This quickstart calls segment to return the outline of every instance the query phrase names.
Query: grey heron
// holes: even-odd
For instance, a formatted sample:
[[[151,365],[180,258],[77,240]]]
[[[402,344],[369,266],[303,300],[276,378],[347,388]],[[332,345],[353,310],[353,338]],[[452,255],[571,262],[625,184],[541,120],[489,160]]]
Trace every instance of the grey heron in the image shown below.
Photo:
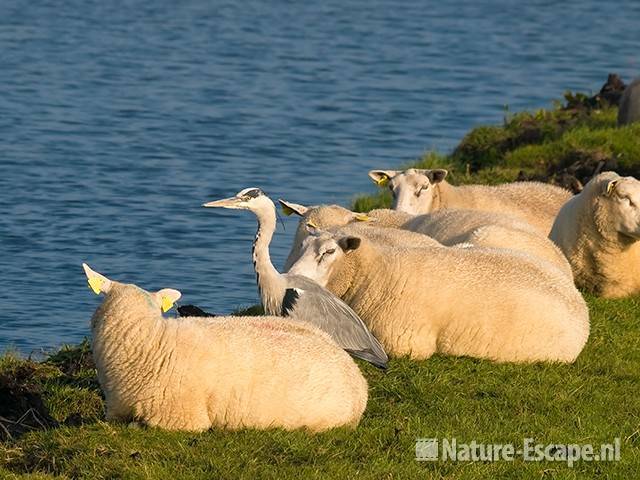
[[[253,245],[253,261],[260,297],[266,314],[288,317],[309,322],[326,332],[344,349],[353,356],[367,361],[380,368],[386,368],[388,358],[382,346],[369,330],[361,319],[346,303],[312,280],[303,276],[278,272],[271,262],[269,251],[269,245],[276,228],[276,207],[270,198],[259,188],[246,188],[232,197],[206,203],[203,207],[213,207],[250,210],[257,216],[258,228]]]

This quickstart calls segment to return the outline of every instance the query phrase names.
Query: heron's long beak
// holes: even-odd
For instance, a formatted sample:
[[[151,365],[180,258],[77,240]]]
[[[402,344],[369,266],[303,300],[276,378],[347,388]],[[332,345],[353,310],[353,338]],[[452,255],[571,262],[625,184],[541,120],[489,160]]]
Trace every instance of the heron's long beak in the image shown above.
[[[202,205],[203,207],[207,207],[235,209],[239,209],[243,208],[243,203],[244,203],[243,199],[236,197],[231,197],[229,198],[223,199],[209,202]]]

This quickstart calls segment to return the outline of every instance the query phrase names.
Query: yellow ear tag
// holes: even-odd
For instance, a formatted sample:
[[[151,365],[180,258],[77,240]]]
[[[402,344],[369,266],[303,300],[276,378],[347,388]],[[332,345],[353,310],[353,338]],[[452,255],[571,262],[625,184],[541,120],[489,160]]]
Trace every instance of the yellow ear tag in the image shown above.
[[[163,312],[167,312],[169,310],[173,307],[173,301],[166,296],[163,296],[162,299],[161,307]]]
[[[92,277],[88,279],[88,283],[90,287],[96,295],[100,294],[101,292],[101,288],[103,281],[101,278],[97,277]]]
[[[286,216],[289,216],[293,214],[294,212],[295,211],[286,205],[282,204],[281,205],[283,214]]]
[[[390,177],[384,176],[382,177],[376,181],[376,184],[381,187],[386,185],[388,182]]]
[[[609,197],[613,192],[615,189],[617,185],[617,181],[611,181],[607,186],[607,190],[606,192]]]
[[[364,214],[359,213],[354,216],[354,217],[357,221],[366,222],[373,220],[369,216]]]

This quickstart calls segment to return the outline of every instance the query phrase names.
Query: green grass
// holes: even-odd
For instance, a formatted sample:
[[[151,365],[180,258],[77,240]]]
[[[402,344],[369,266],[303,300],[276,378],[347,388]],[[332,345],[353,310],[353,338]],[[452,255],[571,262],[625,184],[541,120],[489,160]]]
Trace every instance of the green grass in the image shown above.
[[[0,357],[0,416],[24,410],[40,398],[48,429],[31,430],[0,443],[0,478],[260,478],[372,478],[478,479],[491,478],[635,478],[640,467],[640,298],[606,300],[588,296],[592,327],[588,344],[574,365],[545,364],[527,365],[498,364],[465,358],[435,357],[424,362],[393,358],[386,374],[360,363],[370,385],[369,405],[357,430],[339,429],[319,435],[278,430],[226,432],[216,429],[200,434],[171,432],[104,422],[103,402],[87,344],[64,349],[41,363],[6,355]],[[557,105],[554,109],[508,116],[502,126],[482,126],[470,132],[449,156],[431,152],[409,166],[447,168],[452,184],[501,183],[526,175],[546,177],[573,165],[615,161],[620,172],[637,175],[640,165],[640,126],[615,128],[616,108],[570,110]],[[572,469],[559,462],[417,462],[414,458],[415,439],[420,437],[455,438],[460,442],[513,443],[518,447],[527,436],[541,443],[606,443],[622,438],[620,462],[578,462]],[[383,188],[377,195],[356,198],[354,209],[364,211],[391,204],[389,192]],[[261,313],[259,309],[246,309],[251,314]]]
[[[35,382],[42,386],[46,405],[59,423],[74,415],[82,417],[82,424],[29,432],[17,439],[0,444],[0,478],[29,473],[36,478],[51,478],[56,475],[71,478],[330,478],[577,478],[633,478],[640,467],[640,402],[638,376],[640,361],[640,299],[606,300],[588,297],[592,318],[592,332],[587,346],[574,365],[545,364],[527,365],[497,364],[465,358],[437,357],[424,361],[393,359],[386,374],[361,363],[370,385],[369,406],[357,430],[340,429],[317,435],[279,430],[227,432],[216,429],[201,434],[172,432],[103,422],[102,405],[93,372],[82,368],[68,375],[53,363],[36,364]],[[621,460],[617,462],[578,462],[572,469],[559,462],[416,462],[413,457],[416,437],[458,438],[458,442],[514,443],[519,446],[527,436],[541,443],[607,443],[621,437]],[[29,361],[4,357],[0,363],[0,372]]]

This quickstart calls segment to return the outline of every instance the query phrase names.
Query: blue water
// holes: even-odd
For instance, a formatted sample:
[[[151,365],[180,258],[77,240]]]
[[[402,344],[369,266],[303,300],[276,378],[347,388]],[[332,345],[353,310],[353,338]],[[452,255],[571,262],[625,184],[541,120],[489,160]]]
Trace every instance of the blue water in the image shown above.
[[[78,340],[88,334],[88,322],[99,301],[87,288],[80,264],[84,261],[117,281],[134,282],[147,289],[170,287],[183,291],[183,300],[222,313],[257,302],[250,252],[256,222],[250,213],[201,209],[203,201],[229,196],[246,186],[260,186],[274,198],[281,197],[300,203],[348,203],[356,193],[374,191],[365,173],[371,168],[395,166],[418,157],[427,149],[450,150],[468,129],[482,123],[500,123],[507,103],[511,111],[544,107],[566,90],[597,91],[609,72],[617,72],[626,80],[640,73],[639,39],[640,2],[624,0],[611,4],[600,1],[458,2],[390,1],[254,2],[208,1],[19,1],[0,1],[0,351],[11,346],[27,354]],[[286,219],[286,231],[279,230],[271,250],[275,263],[282,266],[295,228],[296,219]]]

